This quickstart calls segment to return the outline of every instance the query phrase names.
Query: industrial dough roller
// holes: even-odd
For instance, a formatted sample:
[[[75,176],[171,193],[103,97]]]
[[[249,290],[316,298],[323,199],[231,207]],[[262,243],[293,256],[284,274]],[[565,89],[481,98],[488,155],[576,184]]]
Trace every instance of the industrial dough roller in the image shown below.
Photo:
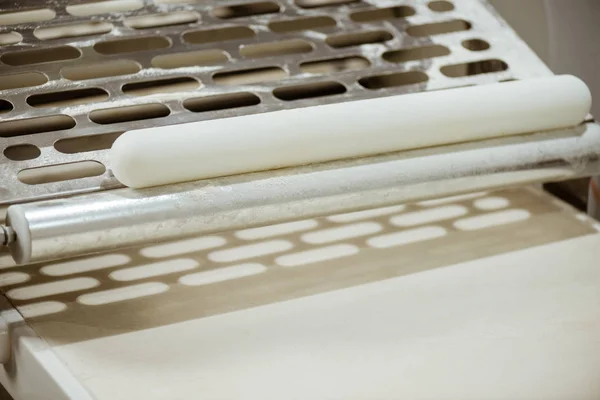
[[[6,245],[17,263],[31,263],[200,234],[361,209],[525,183],[563,180],[600,174],[600,129],[588,116],[592,98],[585,84],[573,76],[552,76],[484,2],[455,1],[452,10],[438,10],[429,2],[414,2],[415,21],[406,24],[412,13],[375,1],[339,6],[346,25],[310,33],[313,28],[283,35],[286,40],[295,37],[314,40],[312,50],[340,58],[352,55],[347,49],[360,49],[361,57],[394,60],[389,54],[402,45],[401,38],[420,37],[429,16],[441,24],[471,18],[479,23],[466,23],[454,33],[432,31],[430,43],[415,39],[411,46],[444,46],[465,59],[464,72],[457,72],[457,60],[438,54],[434,60],[403,55],[396,65],[371,60],[374,75],[348,83],[355,75],[337,74],[335,67],[323,76],[302,72],[303,59],[280,58],[291,77],[284,82],[246,83],[235,90],[254,91],[265,104],[252,111],[229,110],[213,113],[215,105],[205,106],[209,119],[175,113],[160,123],[147,122],[127,125],[121,109],[138,106],[140,97],[128,99],[125,85],[121,87],[122,98],[87,106],[47,105],[77,118],[89,112],[89,120],[100,126],[112,124],[126,132],[98,157],[109,168],[103,179],[87,186],[42,186],[23,195],[14,189],[21,186],[12,184],[4,204],[8,206],[6,223],[0,230],[0,243]],[[260,45],[260,40],[272,40],[277,30],[247,44],[231,43],[240,55],[235,70],[245,65],[257,69],[254,59],[295,51],[293,46],[280,53]],[[487,50],[473,47],[475,36],[501,32],[492,48],[509,60],[512,70],[493,60],[478,64],[473,55]],[[229,71],[232,67],[181,66],[179,74],[207,76],[206,99],[218,93],[220,68]],[[39,134],[28,125],[11,125],[10,113],[0,135],[12,146],[20,145],[16,139]],[[153,57],[147,72],[155,78],[174,78],[177,68],[161,66]],[[176,92],[149,96],[177,109],[190,94]],[[242,15],[245,10],[227,6],[200,10],[211,24],[229,18],[219,14],[221,7]],[[363,27],[393,30],[397,38],[370,40]],[[119,54],[104,43],[93,43],[95,62],[107,54]],[[285,96],[273,90],[276,99],[295,99],[282,106],[269,96],[273,85],[294,89]],[[2,74],[21,61],[17,52],[3,58]],[[286,12],[315,17],[314,7],[289,7]],[[337,92],[320,81],[345,81],[346,89]],[[71,76],[62,71],[58,81],[64,90]],[[259,17],[248,26],[263,34]],[[92,80],[95,84],[113,82],[101,74]],[[412,72],[410,80],[397,85],[393,80]],[[338,29],[356,33],[344,42]],[[92,128],[83,126],[81,136],[92,136]],[[72,129],[57,122],[60,133]],[[306,78],[311,89],[300,88]],[[268,54],[253,57],[260,48]],[[400,26],[386,20],[402,19]],[[15,98],[30,93],[14,91]],[[98,117],[97,109],[108,110]],[[29,106],[45,100],[29,101]]]

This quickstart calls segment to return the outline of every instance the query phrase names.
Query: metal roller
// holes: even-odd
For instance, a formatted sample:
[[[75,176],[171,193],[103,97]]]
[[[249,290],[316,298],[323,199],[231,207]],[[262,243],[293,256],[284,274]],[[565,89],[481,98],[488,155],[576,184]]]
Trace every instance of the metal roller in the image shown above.
[[[63,199],[13,205],[8,208],[6,225],[2,236],[16,262],[22,264],[49,260],[201,234],[388,205],[473,191],[501,188],[524,183],[561,180],[600,174],[600,125],[586,124],[576,128],[434,148],[264,172],[233,176],[139,190],[123,189]]]

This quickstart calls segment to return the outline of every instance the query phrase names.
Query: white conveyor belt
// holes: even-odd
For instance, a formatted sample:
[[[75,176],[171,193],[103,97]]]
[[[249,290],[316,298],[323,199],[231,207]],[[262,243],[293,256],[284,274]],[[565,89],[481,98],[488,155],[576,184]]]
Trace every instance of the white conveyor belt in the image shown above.
[[[118,180],[129,187],[140,188],[328,161],[433,146],[570,127],[581,124],[591,108],[591,96],[586,84],[576,77],[565,75],[521,81],[517,81],[348,102],[176,125],[128,131],[116,140],[111,151],[112,171]]]

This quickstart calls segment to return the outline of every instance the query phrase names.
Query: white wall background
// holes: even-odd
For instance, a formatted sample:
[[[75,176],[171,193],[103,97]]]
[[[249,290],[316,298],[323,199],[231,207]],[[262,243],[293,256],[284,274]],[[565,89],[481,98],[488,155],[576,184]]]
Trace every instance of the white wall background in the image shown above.
[[[548,23],[546,15],[546,6],[544,0],[490,0],[490,2],[496,9],[539,56],[543,60],[547,62],[549,58],[548,39]]]
[[[529,45],[550,67],[557,74],[573,74],[586,81],[592,92],[595,101],[591,112],[600,118],[600,0],[489,0],[492,4],[517,32]]]

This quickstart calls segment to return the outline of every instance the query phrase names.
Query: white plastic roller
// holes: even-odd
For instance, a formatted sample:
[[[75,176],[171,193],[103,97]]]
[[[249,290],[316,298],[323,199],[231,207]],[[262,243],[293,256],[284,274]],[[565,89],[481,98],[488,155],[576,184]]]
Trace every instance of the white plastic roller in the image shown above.
[[[208,178],[266,170],[390,152],[575,126],[583,121],[591,108],[591,95],[585,83],[575,77],[566,75],[520,81],[516,81],[325,105],[131,131],[125,133],[116,140],[111,151],[111,167],[116,178],[129,187],[140,188]]]

